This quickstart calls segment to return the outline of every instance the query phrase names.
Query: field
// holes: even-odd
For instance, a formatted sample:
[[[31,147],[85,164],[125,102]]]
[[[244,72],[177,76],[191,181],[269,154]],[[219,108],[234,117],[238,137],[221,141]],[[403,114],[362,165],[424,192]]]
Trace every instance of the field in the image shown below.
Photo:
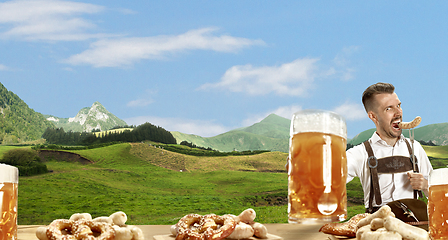
[[[19,224],[47,224],[57,218],[68,218],[72,213],[85,212],[91,213],[93,217],[107,216],[116,211],[125,211],[128,215],[128,224],[173,224],[181,217],[192,212],[202,214],[210,213],[223,214],[231,213],[236,214],[249,207],[254,208],[257,213],[257,221],[264,223],[287,223],[287,174],[284,168],[286,153],[272,152],[248,156],[204,157],[190,156],[171,152],[147,143],[124,143],[96,149],[73,151],[95,162],[94,164],[83,165],[76,162],[60,162],[51,160],[46,163],[51,173],[30,177],[21,177],[19,181]],[[364,211],[362,200],[362,190],[358,178],[347,184],[349,204],[349,217]],[[437,160],[446,165],[448,161],[445,147],[436,147],[427,152],[440,154],[431,161]],[[0,146],[0,155],[13,147]]]
[[[20,178],[19,187],[19,224],[46,224],[57,218],[68,218],[72,214],[78,212],[88,212],[94,216],[106,216],[120,210],[128,214],[130,224],[173,224],[183,215],[193,212],[204,214],[212,212],[219,214],[232,213],[236,214],[251,206],[258,211],[258,221],[282,222],[285,217],[286,206],[275,206],[274,202],[286,195],[286,173],[264,172],[251,171],[258,168],[263,169],[263,163],[257,160],[259,166],[253,166],[253,159],[261,156],[247,156],[237,168],[246,171],[229,171],[226,159],[233,157],[212,158],[215,164],[206,164],[211,158],[185,156],[143,144],[118,144],[107,147],[89,150],[74,151],[94,161],[95,164],[84,165],[77,163],[50,161],[46,165],[54,172],[37,176]],[[153,165],[150,160],[160,165],[166,164],[166,159],[179,159],[183,172]],[[270,162],[277,161],[279,166],[284,164],[285,157],[275,159],[268,155]],[[204,166],[203,170],[195,165]]]

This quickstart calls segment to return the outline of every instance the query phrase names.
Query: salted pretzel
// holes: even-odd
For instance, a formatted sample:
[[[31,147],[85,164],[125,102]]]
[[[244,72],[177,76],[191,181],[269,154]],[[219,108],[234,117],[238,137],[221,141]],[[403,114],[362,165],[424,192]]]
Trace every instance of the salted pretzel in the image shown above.
[[[73,230],[73,225],[74,221],[65,219],[56,219],[47,227],[46,231],[46,235],[49,240],[76,240],[76,237],[72,234],[71,233]]]
[[[323,225],[319,231],[324,233],[329,234],[340,236],[352,237],[356,237],[357,225],[359,221],[360,221],[369,215],[368,213],[364,213],[362,214],[358,214],[354,216],[349,220],[347,222],[337,223],[328,223]]]
[[[56,219],[49,225],[46,231],[46,235],[49,240],[113,240],[115,236],[115,232],[111,225],[103,222],[95,222],[91,220],[81,220],[77,221],[64,219]]]
[[[115,236],[115,231],[110,224],[102,222],[97,222],[89,220],[82,220],[80,221],[76,221],[73,225],[74,234],[77,239],[84,240],[113,240]],[[99,233],[99,235],[95,237],[95,233]]]
[[[221,240],[227,237],[232,233],[236,226],[236,221],[232,217],[224,215],[225,216],[221,216],[214,214],[208,214],[203,216],[198,214],[188,214],[180,219],[176,225],[177,231],[176,240],[182,240],[186,239],[191,240]]]

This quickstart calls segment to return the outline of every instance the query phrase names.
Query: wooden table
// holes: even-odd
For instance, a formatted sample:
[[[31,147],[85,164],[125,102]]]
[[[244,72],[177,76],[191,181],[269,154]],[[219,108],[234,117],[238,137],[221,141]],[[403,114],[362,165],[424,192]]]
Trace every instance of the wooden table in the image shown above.
[[[319,232],[319,230],[322,224],[318,225],[311,225],[289,224],[265,224],[268,230],[268,233],[278,236],[285,240],[295,240],[299,239],[316,240],[328,240],[329,235]],[[146,240],[154,240],[154,236],[166,235],[170,235],[170,225],[138,225],[138,227],[142,229]],[[18,240],[38,240],[35,234],[36,229],[41,225],[19,225],[18,228]]]

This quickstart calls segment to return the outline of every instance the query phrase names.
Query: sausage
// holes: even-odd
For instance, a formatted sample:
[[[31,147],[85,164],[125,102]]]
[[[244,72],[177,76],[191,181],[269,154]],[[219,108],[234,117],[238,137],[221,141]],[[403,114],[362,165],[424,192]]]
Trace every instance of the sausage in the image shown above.
[[[399,233],[391,231],[368,231],[363,234],[362,235],[360,239],[363,240],[401,240],[402,238]]]
[[[372,220],[370,224],[371,225],[371,229],[374,231],[375,231],[383,227],[384,227],[384,219],[382,218],[376,218]]]
[[[372,220],[376,218],[384,218],[391,215],[392,212],[391,209],[388,205],[383,205],[379,210],[372,214],[370,214],[366,217],[362,219],[357,223],[357,227],[360,228],[371,223]]]
[[[429,235],[427,231],[421,228],[416,227],[408,224],[396,218],[390,217],[386,217],[384,221],[384,227],[389,231],[394,231],[400,234],[403,238],[403,239],[414,240],[429,240]]]
[[[417,127],[421,122],[421,117],[419,116],[418,115],[415,119],[410,122],[401,122],[398,124],[401,129],[409,129]]]

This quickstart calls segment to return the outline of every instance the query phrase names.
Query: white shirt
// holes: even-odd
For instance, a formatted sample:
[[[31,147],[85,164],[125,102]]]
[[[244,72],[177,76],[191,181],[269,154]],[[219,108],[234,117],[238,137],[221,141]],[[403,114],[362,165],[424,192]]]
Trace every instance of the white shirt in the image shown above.
[[[364,144],[360,144],[348,150],[347,151],[347,183],[351,181],[354,177],[359,177],[363,188],[364,196],[364,201],[366,208],[369,206],[370,184],[370,171],[367,162],[368,154],[365,148]],[[378,174],[382,201],[383,205],[396,200],[408,198],[413,198],[413,190],[408,179],[407,172],[402,173],[384,174]],[[378,159],[391,156],[401,156],[410,157],[409,151],[405,142],[403,134],[393,147],[389,145],[375,132],[369,140],[370,143],[375,156]],[[427,181],[430,171],[432,170],[432,166],[422,146],[416,141],[414,141],[414,153],[418,161],[419,172],[423,174],[423,176]],[[373,206],[377,206],[374,200]],[[410,139],[406,140],[411,144]]]

